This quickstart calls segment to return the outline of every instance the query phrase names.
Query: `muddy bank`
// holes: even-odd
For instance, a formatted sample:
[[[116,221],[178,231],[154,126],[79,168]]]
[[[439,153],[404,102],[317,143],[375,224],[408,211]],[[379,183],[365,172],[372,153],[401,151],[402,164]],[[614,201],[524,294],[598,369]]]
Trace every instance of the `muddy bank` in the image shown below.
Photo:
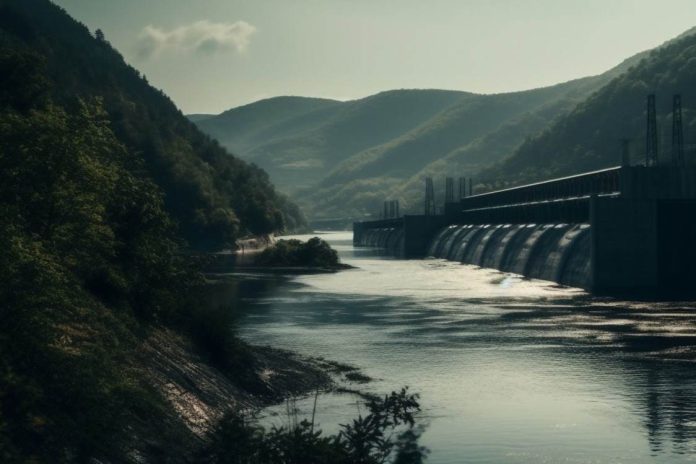
[[[247,353],[254,368],[254,375],[263,388],[255,388],[253,392],[241,386],[232,375],[224,373],[206,360],[197,350],[190,340],[168,329],[156,329],[143,340],[138,349],[131,368],[138,370],[142,383],[151,388],[166,401],[166,417],[151,418],[145,417],[134,417],[132,421],[133,448],[131,454],[136,462],[158,462],[158,457],[167,456],[168,462],[190,462],[196,461],[196,454],[219,419],[231,411],[252,411],[280,402],[289,397],[330,390],[336,386],[325,364],[320,360],[304,358],[290,352],[262,346],[247,346]],[[170,440],[161,440],[162,436],[179,438],[174,443]],[[178,456],[173,461],[170,456]]]
[[[132,366],[138,372],[142,383],[152,389],[156,396],[164,399],[163,415],[156,418],[134,418],[132,434],[134,443],[133,454],[135,462],[158,462],[158,456],[166,456],[169,462],[196,462],[196,454],[205,444],[220,419],[230,412],[255,412],[288,399],[308,396],[315,392],[340,391],[356,393],[350,388],[370,380],[355,368],[321,358],[304,357],[291,352],[266,346],[249,345],[240,341],[239,349],[234,351],[238,364],[223,366],[201,350],[200,340],[195,341],[170,329],[159,328],[151,331],[140,341]],[[212,320],[216,320],[217,313],[233,315],[231,319],[222,318],[220,323],[234,327],[234,318],[244,314],[244,301],[260,297],[288,279],[288,274],[326,272],[336,272],[314,267],[250,267],[251,273],[239,272],[246,267],[237,264],[232,267],[235,273],[206,273],[207,284],[201,289],[198,301],[204,307],[212,308]],[[273,242],[255,242],[254,247],[245,246],[245,254],[252,250],[257,254]],[[165,437],[178,436],[176,443]],[[171,461],[171,455],[179,457]]]
[[[268,347],[248,346],[258,380],[266,387],[252,393],[239,386],[233,379],[210,364],[197,352],[189,340],[168,330],[157,330],[143,342],[139,354],[143,370],[149,381],[170,403],[181,419],[194,434],[202,437],[227,411],[257,408],[279,401],[288,396],[304,394],[312,391],[330,389],[334,384],[326,369],[317,361],[300,357],[293,353]]]

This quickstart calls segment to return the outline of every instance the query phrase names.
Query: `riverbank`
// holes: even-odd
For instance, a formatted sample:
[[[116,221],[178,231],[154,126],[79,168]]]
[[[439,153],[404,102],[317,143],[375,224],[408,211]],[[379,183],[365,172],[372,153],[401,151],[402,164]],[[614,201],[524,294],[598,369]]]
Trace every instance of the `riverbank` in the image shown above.
[[[166,401],[164,417],[152,418],[140,418],[135,414],[130,421],[133,439],[130,454],[144,462],[157,462],[158,457],[166,456],[169,462],[191,462],[207,441],[216,424],[228,413],[252,413],[268,406],[280,403],[288,398],[308,395],[317,391],[330,391],[338,387],[327,361],[301,356],[291,352],[266,346],[244,345],[245,355],[260,388],[249,389],[240,383],[238,378],[222,371],[206,359],[191,340],[169,329],[154,329],[140,344],[134,357],[130,360],[128,368],[137,372],[142,383],[153,389],[153,393]],[[160,436],[179,436],[175,444],[170,440],[161,440]]]
[[[132,454],[144,462],[152,462],[159,455],[181,457],[176,462],[196,462],[196,453],[206,446],[220,421],[230,414],[255,415],[264,408],[281,404],[288,399],[305,398],[319,392],[349,392],[361,395],[355,388],[372,380],[355,367],[319,357],[298,354],[293,351],[275,348],[255,341],[245,342],[237,339],[234,333],[235,320],[240,317],[239,296],[247,291],[239,288],[249,282],[244,267],[234,267],[235,274],[206,274],[206,283],[197,297],[198,304],[209,309],[201,317],[215,321],[212,325],[229,327],[230,334],[222,336],[217,330],[197,337],[190,337],[172,329],[155,328],[141,339],[129,368],[137,372],[140,380],[166,402],[162,416],[147,423],[134,426]],[[289,275],[331,272],[337,271],[310,267],[289,269],[269,266],[247,268],[270,286]],[[220,337],[235,346],[232,351],[225,351],[233,360],[215,358],[206,347],[211,337]],[[164,428],[166,437],[179,436],[177,443],[173,446],[170,440],[162,440],[157,436]],[[270,288],[260,284],[259,292],[264,295]],[[139,419],[135,416],[129,423],[138,425]]]
[[[184,324],[191,329],[188,333],[156,324],[136,337],[138,341],[123,362],[123,369],[134,372],[142,387],[150,391],[158,413],[141,417],[137,410],[128,411],[129,453],[137,462],[156,462],[165,458],[169,462],[196,462],[200,451],[208,445],[222,419],[232,415],[254,416],[269,407],[277,407],[285,401],[306,398],[318,393],[348,393],[366,397],[360,390],[371,379],[354,366],[311,355],[299,355],[295,351],[275,348],[272,342],[264,338],[242,341],[235,336],[235,328],[239,319],[245,316],[245,302],[269,293],[280,283],[299,275],[333,273],[350,266],[280,266],[275,263],[265,265],[257,264],[257,258],[277,241],[269,237],[263,237],[248,241],[235,252],[213,254],[213,262],[219,264],[222,272],[206,272],[204,286],[196,291],[197,316]],[[313,243],[320,252],[335,254],[326,243]]]
[[[203,254],[202,258],[205,263],[205,272],[228,272],[241,266],[253,266],[259,254],[260,254],[275,243],[275,238],[270,235],[260,235],[236,241],[236,249],[232,250],[224,250],[212,253]]]

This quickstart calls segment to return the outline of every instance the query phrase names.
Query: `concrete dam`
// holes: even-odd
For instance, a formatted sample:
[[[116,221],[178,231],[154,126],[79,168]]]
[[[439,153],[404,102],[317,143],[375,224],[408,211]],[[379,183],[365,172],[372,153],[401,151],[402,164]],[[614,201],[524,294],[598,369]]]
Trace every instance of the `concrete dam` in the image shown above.
[[[380,220],[354,223],[354,245],[382,248],[399,257],[408,259],[432,256],[582,288],[597,294],[647,298],[691,298],[696,296],[696,168],[682,165],[622,166],[503,190],[468,196],[455,201],[448,184],[445,204],[440,214],[435,214],[426,193],[426,214],[395,217]]]

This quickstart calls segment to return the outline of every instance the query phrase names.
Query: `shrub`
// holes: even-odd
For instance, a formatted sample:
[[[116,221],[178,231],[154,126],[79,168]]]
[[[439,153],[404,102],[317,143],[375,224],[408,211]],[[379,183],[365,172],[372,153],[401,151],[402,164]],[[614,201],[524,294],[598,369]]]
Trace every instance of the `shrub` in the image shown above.
[[[263,251],[257,259],[258,264],[270,266],[313,267],[331,269],[337,269],[347,267],[341,263],[337,253],[327,242],[317,237],[315,237],[305,242],[296,239],[280,240],[270,247]]]
[[[314,422],[293,420],[294,425],[287,427],[274,427],[266,431],[247,418],[236,414],[231,414],[223,418],[212,435],[210,443],[202,454],[202,461],[217,464],[382,464],[390,461],[401,464],[416,464],[421,462],[428,451],[417,444],[421,431],[415,424],[414,414],[420,411],[418,395],[412,394],[405,388],[398,392],[393,392],[383,398],[369,400],[367,406],[369,413],[341,426],[341,431],[335,435],[326,436],[319,430],[314,430]]]

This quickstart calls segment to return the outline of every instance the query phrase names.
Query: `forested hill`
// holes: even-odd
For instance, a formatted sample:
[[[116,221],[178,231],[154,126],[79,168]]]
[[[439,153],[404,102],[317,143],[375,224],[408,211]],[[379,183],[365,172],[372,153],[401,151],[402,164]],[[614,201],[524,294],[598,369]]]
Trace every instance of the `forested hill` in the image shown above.
[[[339,102],[293,97],[272,98],[230,110],[220,115],[206,118],[192,117],[200,127],[243,156],[265,168],[280,188],[290,193],[311,218],[353,218],[376,213],[385,199],[399,199],[403,210],[414,212],[421,210],[424,176],[431,176],[436,180],[438,193],[443,191],[444,176],[467,176],[477,180],[479,189],[551,176],[562,172],[568,174],[587,167],[604,165],[596,154],[583,154],[584,162],[572,161],[577,154],[567,154],[574,147],[540,146],[550,140],[543,136],[533,145],[527,144],[573,111],[582,111],[593,94],[649,56],[649,51],[632,56],[600,75],[582,78],[545,88],[503,94],[481,95],[464,92],[433,90],[393,90],[353,101]],[[660,47],[669,48],[689,37],[692,29]],[[606,117],[598,114],[585,121],[589,128]],[[614,160],[618,159],[618,135],[611,143]],[[617,101],[608,114],[619,112],[624,103]],[[644,96],[633,102],[635,111],[640,112]],[[667,106],[672,95],[667,95],[660,101]],[[606,98],[602,102],[605,108],[609,104]]]
[[[189,245],[202,249],[230,246],[241,233],[268,233],[302,222],[296,209],[277,194],[263,171],[231,156],[189,122],[166,96],[152,87],[98,34],[94,35],[47,0],[0,0],[0,463],[143,462],[192,462],[202,444],[199,432],[194,432],[180,397],[199,411],[219,409],[205,420],[212,431],[215,417],[236,401],[270,393],[255,373],[262,372],[253,351],[233,336],[231,307],[205,305],[205,283]],[[215,384],[222,401],[206,396],[199,382]]]
[[[266,169],[280,188],[290,193],[312,218],[333,217],[354,217],[376,212],[384,199],[400,199],[403,209],[417,211],[422,203],[423,177],[427,175],[442,180],[445,175],[477,177],[480,171],[511,155],[524,140],[544,129],[557,117],[568,112],[584,99],[639,60],[638,54],[601,75],[583,78],[544,88],[502,94],[484,95],[458,91],[432,90],[393,90],[352,101],[341,102],[297,97],[279,97],[260,101],[211,117],[191,116],[201,129],[215,137],[223,144]]]
[[[212,115],[202,119],[193,114],[187,117],[197,123],[205,132],[210,134],[231,150],[252,154],[255,147],[267,143],[272,139],[276,139],[296,132],[317,123],[340,106],[341,102],[325,99],[286,96],[266,99],[226,111],[218,115]]]
[[[99,99],[118,141],[142,163],[142,167],[163,191],[166,208],[178,225],[181,233],[192,247],[212,249],[229,246],[242,234],[262,234],[304,226],[304,220],[298,209],[284,197],[276,192],[264,171],[229,154],[214,141],[202,133],[182,114],[168,97],[150,85],[145,77],[128,65],[102,34],[92,35],[90,31],[47,0],[0,0],[0,44],[6,61],[2,79],[23,79],[22,72],[14,67],[12,60],[20,60],[34,69],[35,79],[46,83],[46,93],[53,103],[68,108],[76,107],[79,99],[89,102]],[[14,57],[8,59],[10,49]]]
[[[342,161],[371,147],[385,143],[419,126],[435,115],[462,100],[470,98],[471,94],[464,92],[436,90],[396,90],[379,93],[359,100],[343,102],[300,97],[280,97],[263,100],[227,111],[217,116],[198,122],[199,127],[216,138],[228,148],[238,150],[240,156],[252,161],[267,170],[280,189],[293,194],[303,189],[311,189]]]
[[[646,95],[655,92],[657,99],[658,135],[661,162],[668,162],[671,155],[671,126],[672,98],[674,94],[681,94],[687,160],[693,164],[696,153],[693,145],[696,141],[696,36],[693,29],[678,38],[651,52],[643,60],[623,74],[613,80],[538,136],[527,141],[508,159],[481,174],[488,188],[516,184],[607,167],[619,164],[621,157],[621,139],[629,139],[633,163],[644,162],[645,140]]]

